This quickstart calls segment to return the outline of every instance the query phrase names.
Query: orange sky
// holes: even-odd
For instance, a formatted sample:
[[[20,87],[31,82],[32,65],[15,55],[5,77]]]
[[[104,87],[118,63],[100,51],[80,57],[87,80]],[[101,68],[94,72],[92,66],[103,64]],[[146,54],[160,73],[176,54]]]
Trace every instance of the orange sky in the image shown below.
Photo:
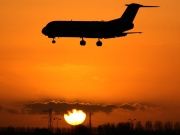
[[[150,119],[180,120],[179,114],[180,112],[179,99],[180,91],[180,40],[179,42],[180,29],[179,0],[172,0],[171,2],[167,0],[153,0],[149,1],[145,0],[118,0],[114,1],[110,0],[93,0],[89,1],[79,0],[18,0],[9,1],[5,0],[0,0],[0,14],[1,18],[0,23],[0,64],[0,107],[11,107],[31,101],[46,99],[61,99],[69,101],[76,100],[97,103],[108,103],[112,104],[127,103],[133,102],[154,104],[158,106],[158,110],[154,110],[154,115],[150,115],[152,110],[145,112],[123,112],[125,111],[116,112],[111,116],[105,122],[116,120],[125,120],[131,117],[137,117],[141,120]],[[149,5],[159,5],[162,7],[155,9],[140,9],[135,21],[135,27],[133,31],[143,31],[141,35],[137,34],[122,38],[103,40],[104,45],[100,48],[96,47],[96,39],[87,39],[87,46],[82,48],[79,44],[80,39],[76,38],[59,38],[56,45],[51,45],[51,40],[41,34],[41,30],[49,21],[56,20],[109,20],[120,17],[126,8],[124,4],[133,2]],[[0,126],[12,124],[13,119],[18,117],[15,115],[11,115],[0,110],[0,118],[3,122],[0,121]],[[23,122],[19,121],[17,125],[30,125],[34,122],[30,120]],[[17,115],[23,120],[27,116]],[[10,119],[2,119],[7,115]],[[100,124],[103,121],[97,120]]]

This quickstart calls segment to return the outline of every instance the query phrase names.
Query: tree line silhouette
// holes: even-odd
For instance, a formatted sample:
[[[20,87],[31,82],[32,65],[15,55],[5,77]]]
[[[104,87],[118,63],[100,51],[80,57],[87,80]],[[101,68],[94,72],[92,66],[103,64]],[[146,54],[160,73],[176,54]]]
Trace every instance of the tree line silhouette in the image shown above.
[[[139,121],[135,122],[127,122],[115,124],[111,124],[111,123],[100,125],[97,127],[90,128],[86,126],[82,125],[70,128],[58,128],[53,129],[41,128],[13,128],[15,127],[0,128],[0,135],[180,135],[180,122],[176,122],[174,123],[169,121],[164,123],[160,121],[153,122],[151,121],[147,121],[143,124]]]

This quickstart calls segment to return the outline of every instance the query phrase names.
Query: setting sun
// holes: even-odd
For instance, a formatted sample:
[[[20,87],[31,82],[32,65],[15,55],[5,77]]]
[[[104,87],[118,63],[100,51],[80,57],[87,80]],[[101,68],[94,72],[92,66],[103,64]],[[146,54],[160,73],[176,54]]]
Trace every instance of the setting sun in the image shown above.
[[[82,110],[78,110],[74,109],[72,111],[68,111],[68,114],[64,114],[64,118],[67,123],[74,126],[82,124],[85,120],[86,119],[86,115]]]

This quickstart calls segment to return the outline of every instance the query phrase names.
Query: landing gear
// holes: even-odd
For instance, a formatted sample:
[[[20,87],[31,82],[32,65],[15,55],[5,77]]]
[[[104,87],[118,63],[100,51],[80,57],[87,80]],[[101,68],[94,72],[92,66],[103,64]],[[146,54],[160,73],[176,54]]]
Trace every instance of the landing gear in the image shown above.
[[[101,47],[103,43],[99,40],[96,42],[96,45],[99,47]]]
[[[85,46],[86,45],[86,41],[82,38],[82,41],[81,39],[80,44],[81,46]]]
[[[55,44],[56,42],[54,38],[53,37],[52,43]]]

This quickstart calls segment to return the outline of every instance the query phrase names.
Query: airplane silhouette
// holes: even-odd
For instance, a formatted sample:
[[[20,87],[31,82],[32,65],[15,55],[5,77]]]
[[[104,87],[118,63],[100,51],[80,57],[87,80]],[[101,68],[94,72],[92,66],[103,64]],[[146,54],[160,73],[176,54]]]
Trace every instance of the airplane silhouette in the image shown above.
[[[158,6],[144,6],[140,4],[133,3],[131,4],[126,4],[127,8],[121,17],[119,18],[108,21],[53,21],[49,23],[42,29],[42,33],[50,38],[53,38],[52,43],[56,43],[55,38],[58,37],[79,37],[83,40],[80,41],[80,45],[83,46],[87,45],[86,44],[86,40],[85,42],[84,38],[98,38],[98,40],[96,44],[98,46],[102,46],[102,43],[100,39],[106,39],[110,38],[123,37],[128,35],[129,34],[142,33],[140,32],[126,32],[134,28],[134,26],[133,22],[138,11],[140,7],[160,7]]]

